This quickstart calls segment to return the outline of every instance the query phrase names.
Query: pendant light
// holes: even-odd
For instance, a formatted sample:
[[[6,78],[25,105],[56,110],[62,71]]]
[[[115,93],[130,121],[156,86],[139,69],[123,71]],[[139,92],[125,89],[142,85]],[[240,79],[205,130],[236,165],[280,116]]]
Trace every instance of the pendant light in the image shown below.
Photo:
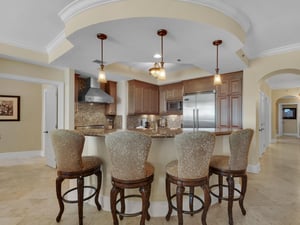
[[[157,31],[157,35],[161,37],[161,62],[159,63],[154,63],[154,67],[150,68],[149,70],[149,74],[156,78],[156,79],[161,80],[165,80],[166,78],[166,74],[164,66],[163,51],[163,37],[167,35],[167,30],[163,29],[161,29]]]
[[[97,36],[97,38],[101,40],[101,62],[98,75],[98,82],[101,83],[105,83],[107,82],[106,77],[106,75],[104,70],[103,51],[103,40],[106,40],[107,39],[107,35],[102,33],[98,33]]]
[[[216,68],[215,70],[216,72],[214,76],[214,84],[215,86],[220,85],[222,84],[221,75],[219,74],[218,59],[218,49],[219,45],[223,44],[222,43],[222,40],[215,40],[214,42],[213,40],[213,45],[216,46]]]

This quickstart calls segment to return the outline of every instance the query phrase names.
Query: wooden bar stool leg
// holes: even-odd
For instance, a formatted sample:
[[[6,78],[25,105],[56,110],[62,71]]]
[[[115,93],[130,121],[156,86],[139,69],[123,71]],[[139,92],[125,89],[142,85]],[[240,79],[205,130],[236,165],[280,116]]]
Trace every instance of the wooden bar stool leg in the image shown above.
[[[219,193],[218,197],[219,195],[218,202],[219,203],[223,202],[222,201],[223,195],[223,176],[219,174],[218,177],[218,181]]]
[[[56,218],[56,220],[58,223],[61,219],[61,217],[64,211],[64,204],[62,198],[61,186],[64,179],[65,178],[63,178],[59,176],[58,176],[56,180],[56,192],[57,198],[59,205],[60,209],[58,214]]]
[[[243,215],[246,215],[246,211],[243,204],[246,191],[247,187],[247,176],[246,174],[242,176],[241,179],[241,184],[242,182],[241,189],[241,195],[239,200],[239,204]]]
[[[140,194],[141,192],[142,204],[142,214],[141,216],[140,225],[144,225],[145,224],[145,220],[147,216],[148,205],[147,200],[148,193],[147,193],[148,191],[146,186],[142,186],[144,187],[139,188]]]
[[[77,187],[78,203],[78,211],[79,221],[79,225],[83,225],[83,203],[84,187],[83,189],[84,183],[84,178],[82,177],[78,178],[77,179]]]
[[[112,214],[113,219],[113,223],[114,225],[118,225],[119,224],[116,211],[116,206],[117,196],[120,191],[118,187],[113,186],[111,190],[110,197],[111,212]]]
[[[147,206],[146,215],[147,213],[146,218],[149,222],[150,218],[149,210],[150,206],[150,199],[151,189],[151,185],[150,183],[147,187],[147,191],[148,189],[147,194]]]
[[[179,183],[176,189],[177,208],[178,220],[178,225],[183,225],[183,211],[182,213],[183,207],[183,195],[185,188],[181,185]]]
[[[120,212],[123,214],[125,213],[125,191],[124,189],[120,189],[119,191],[120,195],[120,199],[121,207]],[[123,215],[120,215],[119,216],[120,220],[123,220],[124,216],[123,218]]]
[[[233,225],[233,220],[232,209],[233,205],[234,191],[234,179],[232,175],[230,175],[227,177],[228,187],[228,213],[229,221],[229,225]]]
[[[204,202],[202,215],[201,219],[202,221],[202,225],[207,225],[206,221],[207,213],[211,203],[211,199],[210,192],[208,184],[208,183],[201,186],[203,190],[204,194]]]
[[[192,213],[191,212],[191,216],[195,215],[193,213],[194,210],[193,209],[193,204],[194,200],[193,202],[194,198],[194,187],[190,187],[189,196],[189,208]]]
[[[167,173],[166,178],[165,186],[166,192],[166,193],[168,204],[168,212],[166,216],[166,220],[169,221],[172,211],[171,200],[170,187],[170,183],[169,176]]]
[[[101,206],[99,202],[99,193],[101,188],[102,178],[102,173],[100,169],[99,168],[99,172],[98,170],[95,174],[97,177],[97,186],[95,198],[95,203],[99,212],[101,210]]]

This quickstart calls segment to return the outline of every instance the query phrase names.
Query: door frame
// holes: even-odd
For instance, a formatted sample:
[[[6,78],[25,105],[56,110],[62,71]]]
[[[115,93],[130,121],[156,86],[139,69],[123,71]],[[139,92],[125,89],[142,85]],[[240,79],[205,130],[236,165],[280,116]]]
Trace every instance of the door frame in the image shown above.
[[[261,90],[259,93],[259,141],[259,156],[261,157],[265,151],[265,150],[270,143],[271,137],[271,105],[269,97],[263,92]]]
[[[46,79],[36,78],[24,76],[15,75],[11,74],[4,74],[0,73],[0,78],[12,80],[22,81],[27,82],[43,84],[48,85],[56,86],[57,90],[57,127],[60,128],[64,128],[65,121],[64,120],[64,110],[65,112],[64,105],[64,82],[48,80]],[[45,154],[44,144],[42,142],[41,156],[44,156]],[[42,116],[43,120],[45,120],[44,110],[43,112],[42,110]],[[42,125],[41,129],[43,132],[43,124],[46,122],[42,120]],[[43,142],[43,134],[41,131],[41,139]],[[42,90],[41,96],[43,96],[43,94],[44,90]],[[42,105],[46,104],[48,104],[43,102]],[[44,102],[44,97],[43,100]]]
[[[296,132],[297,130],[296,137],[299,138],[300,138],[299,131],[300,133],[299,128],[299,115],[300,115],[298,111],[299,111],[299,105],[296,101],[295,103],[279,103],[278,106],[278,135],[279,137],[284,135],[283,126],[282,111],[283,105],[296,105],[297,107],[297,119],[296,121],[297,125]]]

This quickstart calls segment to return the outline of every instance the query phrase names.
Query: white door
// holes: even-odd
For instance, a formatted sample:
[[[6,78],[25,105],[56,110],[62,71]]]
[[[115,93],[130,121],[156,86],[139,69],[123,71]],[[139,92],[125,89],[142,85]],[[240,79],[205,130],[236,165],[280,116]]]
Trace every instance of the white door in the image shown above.
[[[267,145],[266,142],[266,121],[267,115],[266,117],[267,108],[267,104],[265,96],[266,95],[262,92],[260,92],[260,99],[259,116],[259,151],[260,157],[265,151],[265,149]]]
[[[56,163],[55,156],[51,141],[49,132],[50,132],[55,129],[57,129],[57,86],[48,85],[44,87],[43,92],[43,133],[42,137],[43,141],[43,150],[45,154],[46,160],[47,165],[51,167],[56,168]]]

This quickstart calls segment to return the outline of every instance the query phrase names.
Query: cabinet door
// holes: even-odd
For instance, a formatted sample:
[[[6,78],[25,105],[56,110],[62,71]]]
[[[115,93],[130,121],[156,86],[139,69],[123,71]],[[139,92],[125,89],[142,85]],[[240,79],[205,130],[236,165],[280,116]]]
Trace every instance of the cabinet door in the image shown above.
[[[229,101],[227,96],[219,96],[217,97],[216,106],[216,127],[219,128],[229,128],[230,126],[229,116],[230,114],[229,109],[230,111]]]
[[[150,100],[151,104],[150,102],[151,108],[150,113],[153,114],[158,114],[159,112],[159,91],[158,87],[155,86],[150,89],[151,100],[150,98]]]
[[[231,126],[233,128],[241,128],[242,126],[242,113],[241,115],[242,109],[242,99],[241,95],[232,95],[231,97],[230,95],[230,100],[231,116],[230,114]]]
[[[113,81],[108,81],[105,86],[105,88],[106,92],[114,98],[114,103],[108,104],[106,106],[106,115],[116,115],[117,107],[117,83]]]
[[[242,128],[242,72],[233,72],[235,73],[222,74],[222,85],[216,87],[217,93],[217,103],[216,107],[217,121],[217,127],[236,128]]]
[[[165,114],[167,111],[167,106],[166,108],[167,103],[166,96],[166,90],[164,86],[160,86],[159,89],[159,110],[160,114]]]

